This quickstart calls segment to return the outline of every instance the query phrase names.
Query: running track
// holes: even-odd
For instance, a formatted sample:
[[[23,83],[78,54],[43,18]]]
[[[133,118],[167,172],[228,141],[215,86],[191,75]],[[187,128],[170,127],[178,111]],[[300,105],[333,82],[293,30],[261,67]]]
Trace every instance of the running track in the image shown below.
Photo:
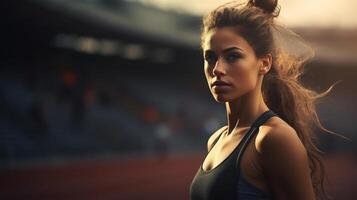
[[[166,159],[152,158],[148,158],[120,160],[80,161],[54,166],[42,166],[12,169],[0,169],[0,199],[9,200],[100,200],[112,200],[116,199],[129,200],[143,199],[148,200],[159,200],[163,199],[172,200],[188,200],[189,185],[195,173],[203,159],[203,155],[179,155],[174,157],[169,157]],[[356,188],[357,182],[357,160],[353,155],[343,154],[337,155],[329,155],[325,160],[329,177],[329,181],[334,184],[328,187],[330,194],[334,196],[336,200],[357,200],[357,194]]]

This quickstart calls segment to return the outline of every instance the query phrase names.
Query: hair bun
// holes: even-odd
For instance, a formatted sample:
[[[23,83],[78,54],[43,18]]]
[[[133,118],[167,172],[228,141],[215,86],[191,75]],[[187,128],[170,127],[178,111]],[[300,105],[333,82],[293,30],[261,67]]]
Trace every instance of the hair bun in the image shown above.
[[[278,0],[249,0],[248,5],[255,6],[253,7],[258,7],[262,9],[268,13],[271,14],[273,14],[273,16],[278,16],[279,12],[279,9],[277,9],[278,5]]]

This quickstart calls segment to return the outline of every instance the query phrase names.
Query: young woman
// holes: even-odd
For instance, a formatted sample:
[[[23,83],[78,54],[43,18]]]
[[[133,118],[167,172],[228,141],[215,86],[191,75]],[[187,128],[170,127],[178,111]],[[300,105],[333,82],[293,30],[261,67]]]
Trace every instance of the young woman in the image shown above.
[[[202,37],[201,45],[204,59],[204,70],[208,85],[215,100],[225,104],[228,121],[228,125],[221,128],[211,135],[207,143],[208,153],[190,185],[190,200],[231,200],[235,199],[246,200],[268,199],[283,200],[314,200],[324,196],[324,168],[319,153],[321,152],[314,144],[314,139],[311,125],[315,125],[328,132],[320,123],[315,108],[315,100],[330,92],[332,85],[325,93],[319,94],[302,86],[298,79],[305,60],[301,57],[304,53],[293,55],[289,50],[294,43],[287,42],[288,47],[283,47],[282,43],[276,42],[285,34],[294,34],[286,29],[276,29],[275,17],[280,13],[275,0],[251,0],[245,4],[232,2],[218,7],[203,18]]]

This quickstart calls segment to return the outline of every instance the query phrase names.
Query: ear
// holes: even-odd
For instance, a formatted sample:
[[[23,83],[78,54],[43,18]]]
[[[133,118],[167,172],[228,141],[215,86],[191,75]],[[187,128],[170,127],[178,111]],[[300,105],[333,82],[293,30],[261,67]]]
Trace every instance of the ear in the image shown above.
[[[272,65],[272,57],[271,53],[269,53],[265,55],[260,58],[260,64],[259,71],[259,75],[263,75],[269,72],[270,69]]]

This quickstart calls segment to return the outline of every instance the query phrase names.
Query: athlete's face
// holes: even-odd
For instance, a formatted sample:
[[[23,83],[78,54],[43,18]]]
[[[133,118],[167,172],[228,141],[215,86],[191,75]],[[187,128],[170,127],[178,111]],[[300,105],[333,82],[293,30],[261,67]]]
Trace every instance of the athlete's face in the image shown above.
[[[258,59],[251,45],[231,27],[225,27],[221,28],[216,28],[212,30],[206,35],[204,44],[203,45],[204,70],[208,85],[213,96],[217,102],[228,102],[236,99],[257,87],[258,85],[258,79],[260,75],[264,74],[264,69],[262,72],[263,63],[261,59]],[[212,85],[215,80],[225,81],[229,85],[214,86]]]

